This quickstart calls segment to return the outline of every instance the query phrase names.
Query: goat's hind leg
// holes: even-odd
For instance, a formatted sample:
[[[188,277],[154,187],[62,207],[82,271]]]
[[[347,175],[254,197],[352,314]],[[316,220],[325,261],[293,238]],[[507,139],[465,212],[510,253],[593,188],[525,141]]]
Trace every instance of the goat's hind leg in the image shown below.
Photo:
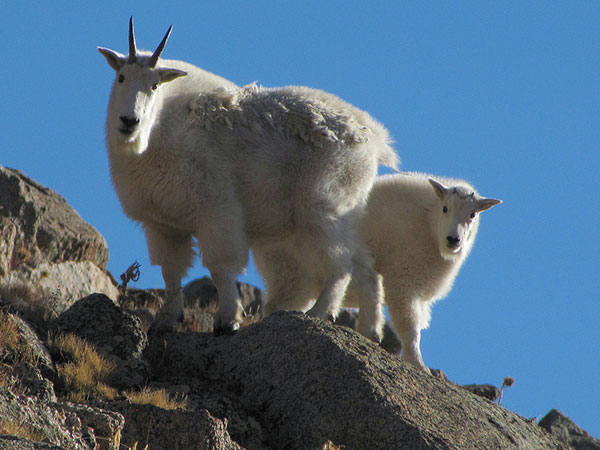
[[[247,264],[249,251],[243,230],[239,224],[243,223],[240,208],[233,208],[213,211],[210,222],[206,223],[202,235],[198,236],[199,244],[204,264],[209,270],[219,296],[219,309],[214,317],[214,326],[213,331],[214,335],[230,335],[236,333],[242,321],[243,309],[240,295],[236,281],[238,275],[244,271]]]
[[[351,280],[352,264],[352,241],[348,232],[347,223],[340,221],[334,229],[325,231],[321,230],[314,233],[307,239],[308,243],[312,243],[317,259],[313,263],[318,264],[323,268],[324,278],[324,283],[319,296],[315,304],[306,314],[324,319],[337,317],[340,308],[348,286]]]
[[[144,225],[152,265],[161,265],[162,273],[165,284],[165,303],[156,316],[149,330],[149,334],[157,334],[175,331],[177,324],[184,319],[184,301],[181,286],[182,279],[192,263],[194,254],[191,234],[186,233],[160,226]]]
[[[275,248],[270,250],[254,249],[255,262],[266,283],[266,301],[264,313],[265,317],[278,310],[299,311],[305,311],[318,294],[318,289],[315,285],[315,281],[300,265],[293,254],[282,248]]]
[[[352,279],[346,295],[348,306],[359,307],[358,324],[358,331],[368,338],[380,343],[383,336],[383,329],[385,321],[383,311],[383,290],[382,277],[373,269],[373,262],[367,251],[360,245],[353,258],[353,262]]]
[[[426,366],[422,357],[420,346],[423,315],[421,302],[417,299],[411,299],[395,296],[391,291],[387,302],[392,321],[395,329],[402,343],[402,348],[401,359],[408,362],[427,373],[431,373],[430,369]]]

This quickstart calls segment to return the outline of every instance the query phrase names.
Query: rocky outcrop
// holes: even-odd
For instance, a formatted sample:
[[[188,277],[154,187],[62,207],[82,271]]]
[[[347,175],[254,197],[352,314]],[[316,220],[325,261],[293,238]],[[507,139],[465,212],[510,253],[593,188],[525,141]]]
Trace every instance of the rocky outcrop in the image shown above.
[[[75,302],[70,308],[59,316],[56,322],[58,329],[66,333],[72,333],[94,345],[97,351],[116,363],[116,369],[112,375],[111,384],[120,389],[126,389],[142,385],[149,376],[149,370],[147,364],[142,358],[142,352],[148,344],[146,333],[142,329],[138,318],[125,312],[120,308],[109,298],[102,294],[93,294]]]
[[[415,449],[505,449],[524,448],[555,449],[568,448],[554,440],[536,425],[497,405],[484,400],[435,377],[425,376],[417,370],[390,356],[378,347],[351,330],[297,313],[277,313],[258,323],[243,329],[234,337],[215,338],[209,334],[185,333],[168,334],[151,342],[148,353],[155,376],[158,380],[191,384],[194,390],[217,391],[238,401],[257,418],[271,448],[321,448],[328,440],[347,449],[388,449],[401,447]]]
[[[600,439],[596,439],[583,429],[573,422],[570,418],[560,411],[553,409],[539,422],[540,426],[545,429],[556,439],[568,445],[575,450],[600,450]]]
[[[52,308],[53,314],[59,314],[66,310],[75,300],[92,293],[102,293],[113,299],[118,298],[119,291],[105,271],[89,261],[78,262],[72,261],[55,263],[43,263],[33,268],[23,265],[17,270],[10,272],[3,281],[4,289],[20,291],[30,286],[35,287],[31,294],[36,299],[44,300],[49,303],[48,307]]]
[[[16,428],[27,441],[42,441],[53,444],[67,450],[85,450],[96,449],[117,450],[120,442],[120,431],[124,426],[124,418],[118,413],[103,410],[89,406],[72,404],[67,402],[59,403],[41,401],[35,397],[16,395],[4,388],[0,387],[0,416],[2,421],[1,425],[4,429],[9,424],[13,424],[11,430]],[[0,448],[4,445],[9,449],[8,443],[0,441]]]
[[[402,347],[401,342],[393,328],[389,320],[386,320],[383,331],[383,335],[380,346],[392,354],[400,354]],[[338,316],[335,321],[336,324],[346,326],[356,330],[358,325],[358,311],[350,308],[342,308]]]
[[[167,410],[150,405],[135,405],[125,402],[118,402],[110,405],[111,410],[121,412],[127,419],[123,430],[121,444],[132,448],[136,442],[139,448],[143,448],[148,444],[149,448],[160,449],[181,449],[192,448],[196,450],[232,450],[243,449],[238,444],[232,441],[227,429],[227,421],[215,418],[205,408],[197,411],[175,410]]]
[[[63,198],[16,171],[0,168],[0,449],[115,449],[119,448],[182,449],[381,449],[600,449],[597,441],[560,412],[554,410],[537,425],[492,402],[501,391],[490,385],[457,386],[440,376],[427,376],[398,359],[399,343],[389,328],[389,353],[349,328],[290,312],[280,312],[243,328],[234,336],[214,337],[211,333],[186,331],[155,336],[149,341],[139,317],[151,318],[165,294],[160,290],[129,289],[117,298],[114,280],[104,271],[108,252],[103,238],[67,206]],[[64,378],[73,355],[56,348],[57,333],[72,333],[86,341],[86,353],[99,353],[117,367],[99,382],[110,395],[81,390],[72,396],[73,385]],[[191,330],[210,331],[218,296],[212,282],[205,277],[185,287],[186,314],[196,324]],[[242,282],[238,287],[248,314],[260,319],[261,291]],[[155,401],[156,407],[133,395],[147,391],[167,393],[171,402]],[[15,299],[38,300],[53,313],[34,317],[36,308],[25,308]],[[339,320],[355,327],[356,313],[346,310]],[[120,308],[135,308],[136,317]],[[67,402],[67,397],[83,403]]]
[[[412,448],[417,449],[514,449],[568,449],[575,437],[593,439],[583,431],[571,427],[568,436],[551,427],[551,433],[494,403],[472,394],[442,379],[424,375],[350,329],[308,317],[300,313],[282,312],[242,329],[236,336],[216,338],[209,333],[174,333],[156,337],[148,344],[140,323],[103,295],[92,295],[77,302],[56,321],[61,328],[84,338],[105,354],[119,357],[125,378],[133,379],[141,367],[145,367],[148,384],[187,397],[187,409],[169,410],[121,401],[84,405],[54,401],[52,385],[15,394],[5,389],[0,399],[0,416],[27,423],[49,443],[65,448],[90,448],[102,442],[116,442],[122,434],[122,445],[171,449],[202,448],[210,449],[243,448],[253,449],[306,448],[321,449],[328,441],[344,449]],[[26,366],[22,373],[35,382],[43,378],[40,371]],[[35,341],[31,349],[42,345],[31,331],[22,334]],[[31,440],[18,443],[37,449]],[[132,358],[138,359],[138,366],[124,362]]]
[[[108,246],[103,236],[76,213],[60,195],[29,178],[19,171],[0,166],[0,296],[19,298],[28,303],[36,302],[51,314],[56,315],[67,309],[78,298],[99,291],[116,300],[119,293],[113,280],[106,271],[108,256]]]
[[[34,268],[44,262],[51,263],[70,261],[90,261],[105,270],[108,259],[108,248],[104,237],[76,213],[67,203],[64,198],[52,190],[41,185],[17,170],[0,167],[0,233],[2,245],[0,247],[0,276],[4,276],[9,272],[17,269],[24,264]]]

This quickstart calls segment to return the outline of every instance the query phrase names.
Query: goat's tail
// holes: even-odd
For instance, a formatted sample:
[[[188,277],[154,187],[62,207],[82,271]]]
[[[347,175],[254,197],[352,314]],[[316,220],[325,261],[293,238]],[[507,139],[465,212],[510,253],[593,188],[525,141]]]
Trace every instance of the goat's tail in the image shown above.
[[[377,160],[379,164],[384,165],[396,171],[399,171],[400,159],[392,145],[394,142],[387,129],[380,123],[368,115],[368,124],[364,129],[368,130],[371,134],[370,144],[372,147],[372,151],[376,153]]]
[[[378,156],[378,162],[397,171],[399,170],[400,159],[398,155],[392,146],[391,147],[392,142],[391,138],[388,137],[382,144],[377,146]]]

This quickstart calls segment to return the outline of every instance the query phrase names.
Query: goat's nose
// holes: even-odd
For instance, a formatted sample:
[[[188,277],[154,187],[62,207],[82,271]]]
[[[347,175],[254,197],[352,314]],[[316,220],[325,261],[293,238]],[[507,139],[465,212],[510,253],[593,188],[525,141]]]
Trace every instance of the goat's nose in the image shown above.
[[[130,118],[126,116],[120,116],[120,119],[125,127],[129,128],[133,128],[137,126],[139,123],[139,119],[136,117]]]
[[[456,237],[449,235],[448,235],[446,239],[447,239],[448,243],[452,245],[456,245],[459,244],[460,240],[460,237]]]

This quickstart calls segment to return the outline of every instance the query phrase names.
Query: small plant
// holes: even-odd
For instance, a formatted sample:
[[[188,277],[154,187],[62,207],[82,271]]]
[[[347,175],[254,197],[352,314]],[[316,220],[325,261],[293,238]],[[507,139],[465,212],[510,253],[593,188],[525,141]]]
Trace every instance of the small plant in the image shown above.
[[[186,402],[183,400],[178,401],[171,398],[166,390],[162,389],[153,389],[147,386],[139,391],[128,391],[124,393],[125,397],[132,403],[141,405],[148,404],[156,406],[161,408],[170,410],[175,409],[186,409]]]
[[[504,388],[510,387],[514,384],[515,380],[512,376],[508,376],[503,380],[503,384],[500,388],[500,392],[498,398],[498,403],[500,406],[501,402]]]
[[[137,282],[141,276],[140,269],[141,265],[135,260],[126,270],[124,273],[120,275],[122,283],[120,287],[121,291],[124,296],[127,288],[127,284],[131,281]]]
[[[105,400],[113,400],[119,392],[107,384],[108,378],[115,368],[115,364],[101,356],[90,343],[72,334],[57,334],[51,340],[51,346],[63,362],[57,365],[58,374],[63,380],[69,392],[69,399],[74,402],[82,402],[91,398],[99,398]]]

